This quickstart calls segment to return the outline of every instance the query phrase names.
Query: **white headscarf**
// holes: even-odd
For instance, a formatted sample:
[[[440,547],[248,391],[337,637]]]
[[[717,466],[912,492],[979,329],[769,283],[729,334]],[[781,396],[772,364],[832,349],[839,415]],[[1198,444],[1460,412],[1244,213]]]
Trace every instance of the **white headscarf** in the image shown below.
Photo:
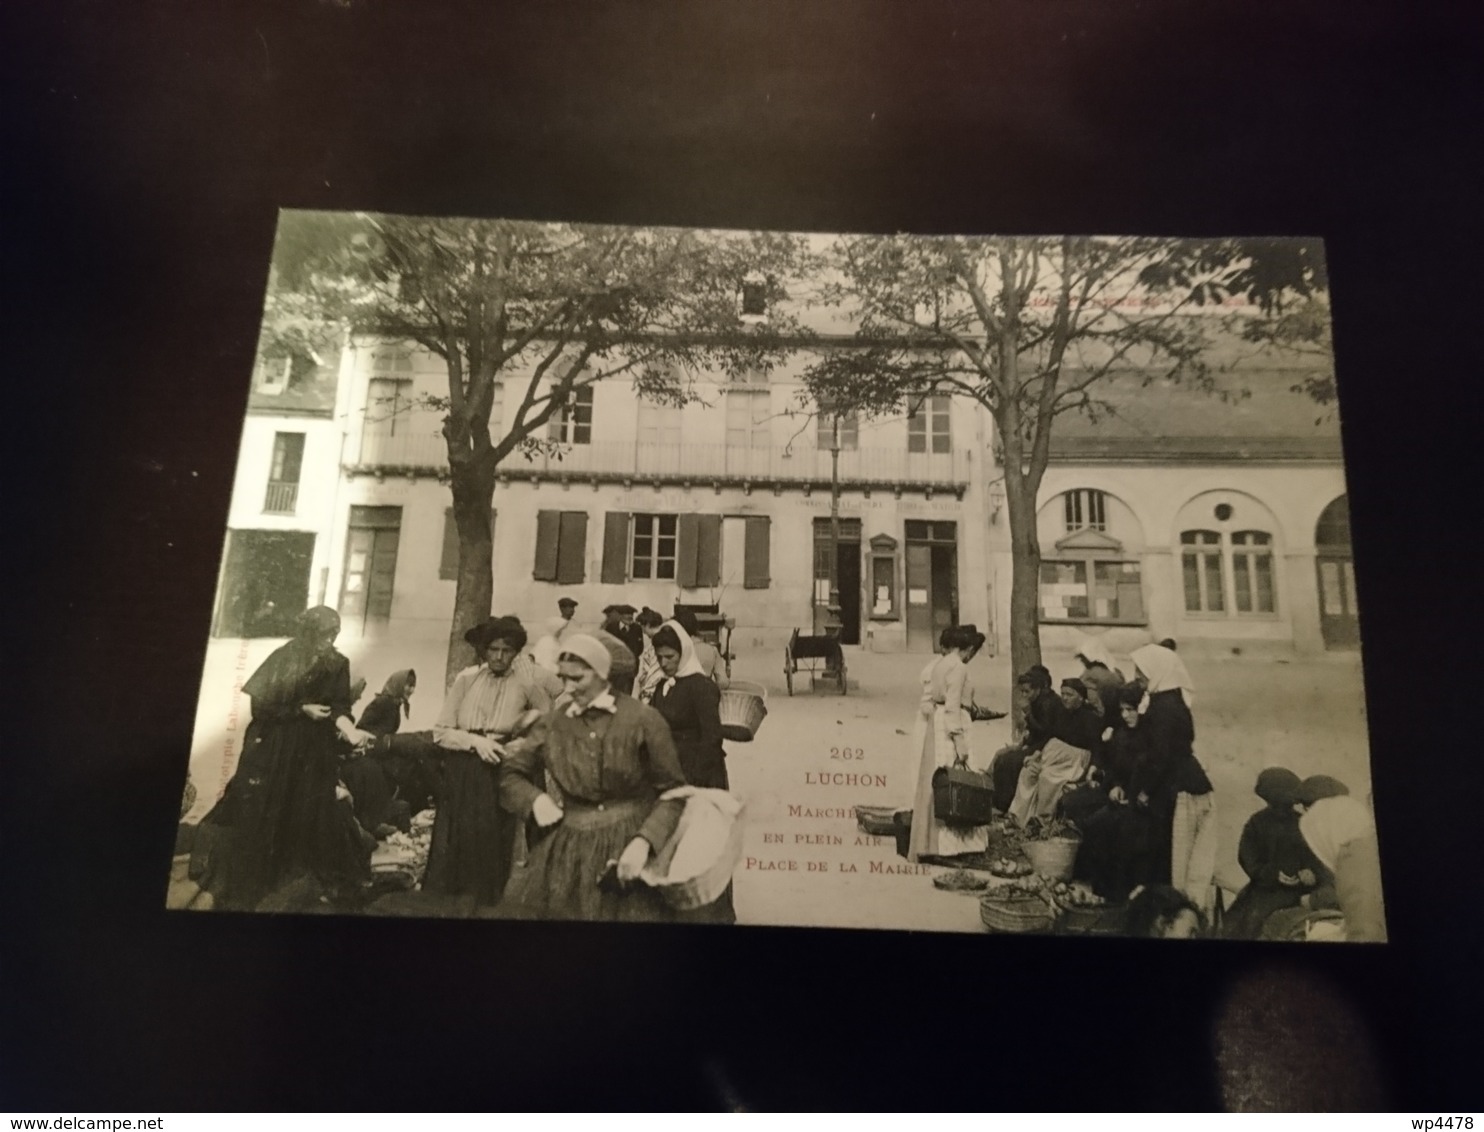
[[[680,659],[675,676],[665,678],[660,686],[661,691],[667,694],[680,677],[695,675],[705,676],[705,672],[698,659],[692,638],[678,622],[672,619],[665,622],[660,628],[668,627],[676,634],[681,646]]]
[[[571,627],[571,623],[560,617],[551,617],[544,624],[544,634],[533,646],[532,657],[536,664],[555,673],[560,654],[562,634]]]
[[[1374,819],[1368,807],[1358,799],[1350,796],[1340,796],[1321,799],[1310,806],[1300,819],[1300,830],[1304,839],[1323,865],[1332,872],[1340,853],[1351,841],[1375,834]]]
[[[1100,638],[1084,637],[1076,649],[1076,654],[1081,656],[1089,666],[1093,664],[1101,664],[1113,671],[1115,667],[1110,651]]]
[[[1147,677],[1146,698],[1141,711],[1147,707],[1147,696],[1173,689],[1180,689],[1187,708],[1194,708],[1194,683],[1184,663],[1173,650],[1154,644],[1148,644],[1133,651],[1131,656],[1138,669]]]

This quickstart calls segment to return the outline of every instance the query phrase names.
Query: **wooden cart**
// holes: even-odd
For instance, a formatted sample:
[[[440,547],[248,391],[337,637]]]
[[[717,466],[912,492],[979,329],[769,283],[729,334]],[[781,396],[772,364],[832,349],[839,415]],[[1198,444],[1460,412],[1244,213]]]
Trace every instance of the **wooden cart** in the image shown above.
[[[784,673],[789,696],[793,695],[793,678],[796,672],[808,671],[811,682],[822,676],[837,682],[841,695],[846,694],[847,686],[846,663],[838,637],[833,635],[805,636],[795,627],[786,647]]]

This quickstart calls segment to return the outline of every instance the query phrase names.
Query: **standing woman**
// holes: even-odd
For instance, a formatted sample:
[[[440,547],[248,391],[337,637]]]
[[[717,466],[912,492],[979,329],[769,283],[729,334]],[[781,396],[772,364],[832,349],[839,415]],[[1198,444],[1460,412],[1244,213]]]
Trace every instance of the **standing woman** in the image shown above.
[[[606,647],[590,636],[579,634],[567,637],[558,667],[567,692],[531,735],[510,743],[500,789],[506,806],[536,827],[529,862],[511,885],[505,903],[510,915],[542,919],[591,920],[672,920],[676,918],[656,892],[635,880],[652,855],[664,847],[678,826],[685,801],[661,796],[686,784],[667,725],[655,710],[610,689],[607,678],[612,662]],[[615,883],[606,883],[611,866]]]
[[[922,705],[932,704],[931,722],[923,713],[920,726],[919,775],[914,803],[908,859],[915,863],[925,856],[945,857],[986,851],[988,844],[988,826],[951,826],[937,819],[934,807],[932,782],[935,770],[950,766],[968,767],[970,752],[967,730],[969,719],[968,705],[973,703],[974,693],[967,666],[985,642],[983,634],[960,630],[948,652],[930,667]]]
[[[639,633],[640,648],[633,695],[646,705],[650,703],[656,690],[665,677],[660,668],[653,648],[653,638],[664,622],[660,614],[647,606],[637,614],[636,620]]]
[[[1217,835],[1214,792],[1208,777],[1193,753],[1194,723],[1186,696],[1194,688],[1184,665],[1172,650],[1151,643],[1132,652],[1137,678],[1146,690],[1140,726],[1146,737],[1145,756],[1132,784],[1138,801],[1151,807],[1161,848],[1160,861],[1169,863],[1168,883],[1184,892],[1205,913],[1210,902],[1215,865]]]
[[[536,682],[515,669],[515,663],[528,638],[518,618],[494,617],[468,630],[464,636],[484,662],[460,672],[454,679],[434,728],[434,742],[446,752],[423,890],[446,895],[472,897],[479,906],[498,903],[511,871],[516,825],[499,803],[499,767],[505,751],[503,744],[513,736],[527,711],[547,712],[552,700]]]
[[[664,678],[656,691],[651,705],[667,723],[686,783],[695,787],[729,790],[720,714],[720,692],[715,682],[705,674],[688,632],[674,620],[663,624],[651,640]],[[730,883],[720,898],[693,913],[682,914],[681,919],[705,922],[732,923],[736,921]]]
[[[341,625],[336,611],[320,605],[299,617],[294,638],[273,652],[242,686],[251,701],[252,714],[239,767],[212,815],[233,827],[232,845],[212,893],[221,908],[248,910],[288,882],[307,877],[318,883],[331,903],[353,901],[369,878],[369,849],[356,822],[337,799],[340,743],[356,746],[370,737],[352,726],[349,663],[333,646]]]

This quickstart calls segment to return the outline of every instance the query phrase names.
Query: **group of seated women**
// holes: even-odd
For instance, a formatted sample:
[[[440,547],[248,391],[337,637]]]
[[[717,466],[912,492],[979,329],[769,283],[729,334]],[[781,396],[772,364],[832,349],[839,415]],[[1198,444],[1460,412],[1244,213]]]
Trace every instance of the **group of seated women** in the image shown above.
[[[320,903],[343,910],[361,906],[370,895],[369,857],[376,838],[431,801],[435,812],[429,857],[419,890],[431,899],[446,898],[468,910],[550,918],[609,919],[677,918],[654,895],[632,881],[676,830],[684,800],[674,792],[686,786],[728,788],[716,683],[702,674],[689,634],[675,622],[660,625],[651,639],[661,673],[649,707],[609,686],[610,650],[589,634],[564,634],[555,674],[525,656],[527,634],[516,617],[492,617],[464,635],[481,661],[456,675],[431,734],[398,735],[417,681],[411,670],[393,676],[356,725],[352,723],[348,661],[332,647],[340,619],[324,607],[305,614],[297,638],[274,652],[244,686],[254,712],[237,772],[206,821],[231,834],[215,840],[217,861],[198,872],[221,908],[261,908],[285,887],[309,884]],[[680,918],[728,922],[734,918],[730,887],[717,902]],[[525,864],[512,880],[518,855]]]

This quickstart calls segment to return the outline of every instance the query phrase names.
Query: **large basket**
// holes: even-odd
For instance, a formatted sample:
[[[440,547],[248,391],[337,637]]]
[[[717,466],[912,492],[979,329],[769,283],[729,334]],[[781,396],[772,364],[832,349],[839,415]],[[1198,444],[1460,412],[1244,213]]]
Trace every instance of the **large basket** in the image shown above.
[[[741,742],[748,742],[753,740],[767,712],[766,703],[766,690],[760,685],[735,680],[720,696],[720,714],[723,738]]]
[[[1057,899],[1056,904],[1060,914],[1060,928],[1068,933],[1089,934],[1107,934],[1108,924],[1116,920],[1121,911],[1121,905],[1109,904],[1087,907],[1068,904]]]
[[[1070,838],[1055,838],[1048,840],[1026,840],[1022,842],[1022,849],[1037,873],[1052,880],[1066,880],[1071,878],[1080,841]]]
[[[896,807],[857,805],[854,809],[858,825],[863,832],[869,835],[887,837],[893,836],[896,827],[894,818]]]
[[[684,911],[697,909],[713,903],[723,895],[742,856],[745,806],[731,818],[724,845],[716,859],[704,872],[683,880],[670,880],[666,874],[679,842],[692,828],[692,815],[698,812],[689,801],[680,823],[671,839],[641,875],[645,883],[649,884],[671,908]],[[711,813],[706,815],[707,820],[724,820]]]
[[[989,894],[980,899],[981,922],[992,931],[1011,933],[1030,933],[1049,931],[1056,922],[1056,910],[1043,898],[1035,896],[1006,897]]]

